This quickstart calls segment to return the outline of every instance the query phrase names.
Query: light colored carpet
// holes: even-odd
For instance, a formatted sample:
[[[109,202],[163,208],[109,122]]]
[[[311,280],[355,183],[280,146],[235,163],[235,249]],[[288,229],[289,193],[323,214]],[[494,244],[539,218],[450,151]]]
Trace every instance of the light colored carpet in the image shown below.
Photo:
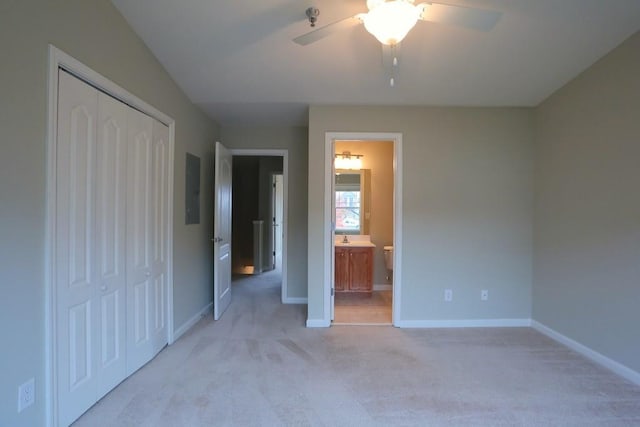
[[[76,422],[76,426],[490,426],[640,426],[640,388],[595,365],[582,357],[529,328],[445,329],[406,330],[389,327],[336,326],[326,329],[305,329],[306,307],[298,305],[281,305],[277,275],[269,274],[242,279],[233,286],[233,302],[221,320],[215,323],[209,315],[187,334],[105,397]]]

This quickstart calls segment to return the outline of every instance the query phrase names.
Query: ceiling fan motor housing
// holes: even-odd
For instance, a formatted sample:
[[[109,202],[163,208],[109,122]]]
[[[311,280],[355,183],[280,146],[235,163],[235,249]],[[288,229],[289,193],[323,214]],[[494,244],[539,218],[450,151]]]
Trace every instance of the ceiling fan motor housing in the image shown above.
[[[310,7],[306,9],[305,13],[308,18],[311,27],[315,27],[315,24],[320,13],[319,9],[318,9],[314,7]]]

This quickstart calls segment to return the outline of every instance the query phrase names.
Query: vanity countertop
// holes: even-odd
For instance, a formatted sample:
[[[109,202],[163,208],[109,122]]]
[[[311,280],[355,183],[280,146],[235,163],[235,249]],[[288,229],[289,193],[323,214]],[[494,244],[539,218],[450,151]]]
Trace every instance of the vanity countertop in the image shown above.
[[[336,241],[335,243],[335,247],[375,247],[377,246],[369,241],[357,241],[346,243],[341,242],[343,241]]]
[[[336,236],[334,241],[335,247],[371,247],[373,248],[377,246],[370,241],[370,236],[366,235],[349,235],[348,238],[348,243],[343,242],[344,236]]]

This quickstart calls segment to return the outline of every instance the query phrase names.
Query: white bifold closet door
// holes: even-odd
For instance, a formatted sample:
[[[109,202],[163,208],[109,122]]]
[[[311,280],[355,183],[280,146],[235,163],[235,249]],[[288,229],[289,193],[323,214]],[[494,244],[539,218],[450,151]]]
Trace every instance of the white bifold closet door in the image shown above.
[[[166,211],[168,188],[168,128],[140,112],[130,109],[128,126],[128,154],[127,237],[127,363],[129,375],[151,359],[167,342],[166,310],[167,290],[167,263],[166,259],[167,243],[166,233],[168,216]]]
[[[68,425],[126,377],[153,357],[166,343],[167,208],[168,180],[168,128],[67,73],[60,70],[59,81],[56,174],[55,290],[56,312],[55,348],[58,424]]]

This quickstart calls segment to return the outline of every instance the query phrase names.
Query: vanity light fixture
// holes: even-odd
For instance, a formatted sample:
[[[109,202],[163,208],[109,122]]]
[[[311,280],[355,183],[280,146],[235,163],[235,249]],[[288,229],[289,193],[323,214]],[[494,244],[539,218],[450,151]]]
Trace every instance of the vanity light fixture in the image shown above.
[[[357,154],[353,154],[347,150],[342,153],[336,154],[334,163],[335,169],[362,169],[362,162],[361,158],[364,155]]]

